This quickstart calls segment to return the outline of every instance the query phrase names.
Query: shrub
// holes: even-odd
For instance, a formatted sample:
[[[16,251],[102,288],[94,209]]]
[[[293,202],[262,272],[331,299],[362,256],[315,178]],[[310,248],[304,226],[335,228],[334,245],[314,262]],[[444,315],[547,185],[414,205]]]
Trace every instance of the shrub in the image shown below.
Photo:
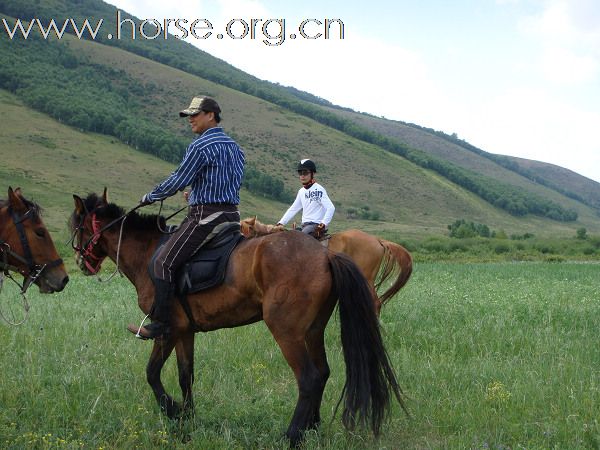
[[[452,225],[448,225],[449,233],[450,237],[453,237],[461,239],[474,237],[479,236],[489,238],[491,234],[488,225],[471,222],[467,222],[463,219],[459,219],[461,220],[456,220]]]
[[[494,250],[496,254],[508,253],[510,251],[510,247],[508,244],[504,243],[500,243],[495,246]]]

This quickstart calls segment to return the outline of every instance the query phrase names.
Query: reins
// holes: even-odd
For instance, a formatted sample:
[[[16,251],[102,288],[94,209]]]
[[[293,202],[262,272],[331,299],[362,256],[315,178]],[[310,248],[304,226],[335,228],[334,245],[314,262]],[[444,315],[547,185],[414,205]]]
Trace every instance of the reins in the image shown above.
[[[160,232],[164,234],[170,235],[176,233],[178,229],[176,226],[172,231],[166,230],[168,229],[163,229],[160,223],[160,216],[162,209],[163,205],[163,201],[161,200],[158,214],[157,219],[157,226]],[[188,207],[187,205],[177,210],[177,211],[166,218],[164,219],[165,223],[172,218]]]

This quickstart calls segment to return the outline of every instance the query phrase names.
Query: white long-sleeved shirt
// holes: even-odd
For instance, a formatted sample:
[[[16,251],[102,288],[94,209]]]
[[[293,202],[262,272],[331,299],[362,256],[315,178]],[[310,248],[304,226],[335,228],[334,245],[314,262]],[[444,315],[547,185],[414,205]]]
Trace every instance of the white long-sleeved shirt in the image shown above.
[[[311,187],[307,189],[303,187],[299,189],[296,199],[280,220],[279,222],[283,225],[287,224],[301,209],[302,211],[302,223],[311,222],[318,223],[322,223],[328,226],[332,219],[335,211],[335,207],[329,198],[324,187],[315,182]]]

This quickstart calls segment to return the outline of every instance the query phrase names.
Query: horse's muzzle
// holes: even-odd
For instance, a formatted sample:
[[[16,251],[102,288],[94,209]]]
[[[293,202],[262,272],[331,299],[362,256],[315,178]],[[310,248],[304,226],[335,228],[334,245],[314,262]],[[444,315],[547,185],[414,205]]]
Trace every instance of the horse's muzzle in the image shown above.
[[[36,282],[39,288],[40,293],[49,294],[57,292],[61,292],[66,286],[69,281],[69,278],[65,271],[61,271],[60,270],[61,274],[43,274]]]

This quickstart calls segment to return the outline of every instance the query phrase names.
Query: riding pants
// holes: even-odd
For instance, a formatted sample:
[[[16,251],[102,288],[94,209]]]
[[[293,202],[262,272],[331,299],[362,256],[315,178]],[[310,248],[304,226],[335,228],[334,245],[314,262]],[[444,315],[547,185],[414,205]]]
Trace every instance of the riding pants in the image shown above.
[[[164,245],[155,259],[153,268],[155,277],[170,283],[175,282],[175,271],[216,234],[214,231],[217,226],[226,222],[240,222],[240,216],[237,205],[223,204],[190,205],[187,215],[180,226]]]

